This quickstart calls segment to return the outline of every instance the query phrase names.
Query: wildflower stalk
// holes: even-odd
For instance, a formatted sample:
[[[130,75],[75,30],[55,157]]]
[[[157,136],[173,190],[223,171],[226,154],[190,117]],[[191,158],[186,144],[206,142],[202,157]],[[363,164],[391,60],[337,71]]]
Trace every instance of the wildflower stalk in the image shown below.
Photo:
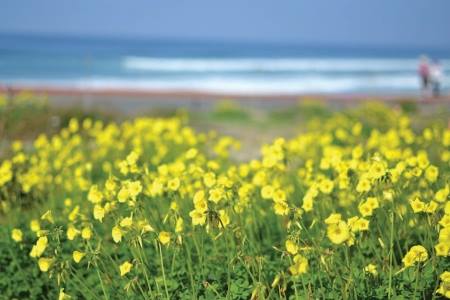
[[[73,278],[77,280],[80,285],[81,286],[85,289],[84,290],[88,292],[87,294],[90,294],[92,298],[90,299],[99,299],[99,297],[93,293],[91,289],[88,287],[86,285],[82,279],[77,275],[75,270],[72,267],[70,271],[73,276]],[[79,289],[78,286],[79,285],[75,285],[78,289],[83,295],[86,295],[86,293]],[[91,297],[87,297],[85,298],[89,298]]]
[[[160,264],[162,269],[163,281],[166,295],[166,299],[170,299],[169,295],[166,281],[165,270],[163,260],[161,245],[162,244],[158,243],[159,253],[160,260]]]
[[[155,277],[155,283],[158,296],[159,295],[161,295],[161,293],[158,282]],[[158,248],[156,240],[154,244],[155,248],[155,252],[156,250],[158,253]]]
[[[190,280],[191,285],[192,297],[194,299],[196,299],[197,295],[196,288],[195,290],[195,285],[193,275],[192,263],[192,259],[190,251],[187,247],[187,243],[184,243],[186,253],[188,258],[186,261],[187,266]]]
[[[99,268],[96,262],[95,266],[96,272],[100,282],[103,293],[106,300],[110,299],[109,298],[106,292],[102,278],[99,271]]]
[[[415,276],[415,281],[414,294],[414,298],[416,298],[416,294],[417,294],[418,285],[420,274],[420,268],[421,264],[419,262],[416,267]],[[420,299],[420,297],[419,297],[416,299]]]
[[[230,266],[231,262],[230,255],[231,251],[229,243],[229,234],[226,233],[225,236],[225,240],[227,252],[227,297],[230,290],[231,284],[231,279]]]
[[[394,238],[394,213],[393,208],[391,208],[391,212],[390,221],[391,224],[389,248],[389,270],[388,289],[388,299],[391,299],[392,295],[392,271],[393,265],[392,267],[393,262],[393,258]]]
[[[96,260],[95,263],[95,267],[98,278],[99,279],[103,294],[106,300],[110,299],[109,298],[106,291],[99,269],[99,266]],[[92,252],[93,252],[93,250],[89,242],[89,240],[87,244],[89,250]]]
[[[147,264],[144,260],[144,257],[142,253],[142,249],[140,247],[136,247],[137,249],[138,254],[141,266],[143,271],[147,286],[152,297],[154,297],[149,278],[147,271]]]

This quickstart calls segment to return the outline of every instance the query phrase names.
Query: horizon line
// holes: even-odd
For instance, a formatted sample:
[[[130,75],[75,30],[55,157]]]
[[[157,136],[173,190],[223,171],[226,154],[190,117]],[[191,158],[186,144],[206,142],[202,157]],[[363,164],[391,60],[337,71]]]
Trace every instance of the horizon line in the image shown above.
[[[275,40],[261,40],[235,39],[225,38],[221,39],[213,37],[203,37],[203,38],[167,36],[154,36],[132,35],[122,36],[107,34],[103,35],[84,33],[37,32],[23,31],[4,31],[0,30],[0,36],[42,38],[47,38],[66,39],[115,41],[146,42],[157,41],[173,43],[198,43],[221,44],[232,44],[262,46],[270,46],[287,47],[291,46],[300,47],[327,47],[341,49],[380,50],[421,50],[444,51],[450,51],[450,45],[399,45],[389,44],[385,45],[375,44],[369,44],[335,43],[320,41],[297,41]]]

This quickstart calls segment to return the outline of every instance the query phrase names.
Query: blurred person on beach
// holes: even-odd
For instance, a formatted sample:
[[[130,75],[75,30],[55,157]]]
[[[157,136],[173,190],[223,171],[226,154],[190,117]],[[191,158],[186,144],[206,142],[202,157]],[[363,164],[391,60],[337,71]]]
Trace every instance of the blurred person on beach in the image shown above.
[[[436,58],[430,66],[430,81],[431,81],[433,97],[438,97],[440,96],[441,82],[443,77],[443,73],[442,66],[439,61]]]
[[[422,95],[423,97],[427,97],[429,93],[430,77],[430,67],[428,57],[422,55],[420,58],[419,62],[418,73],[420,77],[421,83],[421,89]]]

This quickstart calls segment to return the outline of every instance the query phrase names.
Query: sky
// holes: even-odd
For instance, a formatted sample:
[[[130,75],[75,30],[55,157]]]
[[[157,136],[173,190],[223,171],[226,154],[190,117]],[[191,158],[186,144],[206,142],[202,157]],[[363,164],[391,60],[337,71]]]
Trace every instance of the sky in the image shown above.
[[[308,44],[409,47],[450,48],[450,0],[253,0],[38,0],[1,0],[0,13],[0,33],[22,33],[91,36],[154,38],[266,42]]]

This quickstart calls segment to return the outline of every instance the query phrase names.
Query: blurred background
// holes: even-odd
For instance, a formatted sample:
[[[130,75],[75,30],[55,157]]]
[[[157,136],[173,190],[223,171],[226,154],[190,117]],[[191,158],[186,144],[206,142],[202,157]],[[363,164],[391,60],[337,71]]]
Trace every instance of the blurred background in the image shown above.
[[[281,2],[258,0],[214,2],[205,0],[191,1],[163,1],[45,0],[41,1],[19,0],[3,0],[0,14],[0,83],[3,87],[77,90],[126,91],[176,93],[188,93],[224,95],[269,95],[273,96],[315,94],[416,95],[420,93],[420,80],[418,76],[419,55],[426,55],[431,63],[438,60],[442,74],[440,79],[442,94],[448,93],[450,86],[450,21],[448,14],[450,3],[444,0],[430,2],[425,0],[395,1],[384,0],[368,2],[345,0],[337,2],[288,0]]]
[[[356,110],[365,114],[383,115],[381,108],[367,109],[366,103],[375,101],[411,113],[419,113],[422,121],[438,119],[444,124],[448,123],[450,96],[450,2],[446,0],[373,1],[345,0],[338,1],[268,0],[191,1],[183,0],[138,0],[122,1],[100,0],[2,0],[0,10],[0,137],[4,141],[16,139],[31,139],[43,132],[52,133],[67,125],[71,117],[100,119],[106,121],[121,121],[136,116],[183,116],[199,131],[213,130],[239,138],[251,150],[258,151],[259,145],[277,136],[290,136],[304,128],[307,121],[316,115],[327,119],[333,111]]]

